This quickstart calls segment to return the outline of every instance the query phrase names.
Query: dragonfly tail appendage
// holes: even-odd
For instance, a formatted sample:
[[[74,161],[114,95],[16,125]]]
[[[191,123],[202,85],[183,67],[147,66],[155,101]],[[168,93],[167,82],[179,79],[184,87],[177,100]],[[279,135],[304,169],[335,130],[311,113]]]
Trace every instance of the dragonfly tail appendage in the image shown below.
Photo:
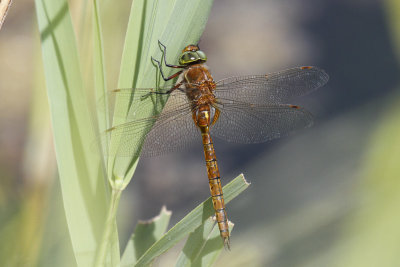
[[[229,236],[224,238],[223,237],[223,241],[225,249],[226,249],[230,251],[230,240]]]

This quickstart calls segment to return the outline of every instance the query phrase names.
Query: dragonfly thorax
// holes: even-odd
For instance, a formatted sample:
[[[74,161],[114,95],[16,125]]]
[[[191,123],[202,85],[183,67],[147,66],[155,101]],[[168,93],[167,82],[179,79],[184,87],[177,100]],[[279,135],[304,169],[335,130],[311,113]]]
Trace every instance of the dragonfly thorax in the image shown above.
[[[214,92],[216,87],[215,81],[213,79],[206,65],[204,64],[195,64],[189,66],[181,75],[180,79],[177,83],[181,83],[184,87],[185,92],[188,99],[192,106],[192,109],[204,105],[212,105],[215,103],[216,99]]]

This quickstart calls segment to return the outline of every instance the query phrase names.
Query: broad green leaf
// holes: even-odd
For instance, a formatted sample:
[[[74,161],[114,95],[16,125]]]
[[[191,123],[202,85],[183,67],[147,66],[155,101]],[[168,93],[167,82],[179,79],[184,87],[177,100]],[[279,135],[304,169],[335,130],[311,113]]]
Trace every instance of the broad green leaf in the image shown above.
[[[176,263],[176,267],[189,266],[197,266],[201,267],[210,266],[216,261],[219,255],[224,247],[223,242],[221,242],[220,232],[215,220],[215,217],[211,218],[211,217],[206,220],[206,222],[198,228],[191,234],[190,234],[180,255]],[[229,221],[229,230],[232,231],[234,225]]]
[[[161,1],[153,0],[149,1],[141,0],[133,1],[132,9],[125,39],[125,43],[121,65],[118,88],[156,88],[157,68],[151,61],[152,56],[160,60],[162,53],[158,43],[159,39],[167,48],[167,61],[173,63],[177,63],[176,60],[182,49],[188,44],[193,43],[197,43],[204,29],[213,0],[169,0]],[[137,164],[139,152],[132,158],[117,157],[114,155],[110,155],[108,165],[108,175],[114,180],[123,179],[126,186],[133,174]],[[131,105],[119,106],[117,102],[118,110],[126,110],[126,114],[133,114],[136,102]],[[113,125],[115,125],[125,122],[123,118],[114,117]],[[148,116],[153,114],[152,105],[148,105],[149,112],[141,114],[141,116]],[[111,140],[112,146],[118,146],[118,138],[111,136]],[[143,142],[143,139],[139,135],[134,142]],[[142,136],[146,135],[148,130],[141,133]],[[166,74],[171,73],[165,67]]]
[[[164,206],[159,215],[152,219],[148,221],[139,221],[139,222],[125,249],[121,262],[121,267],[128,266],[132,266],[136,263],[137,259],[141,257],[146,250],[158,240],[162,237],[166,231],[170,220],[171,215],[171,211],[168,211]]]
[[[51,0],[35,0],[42,47],[42,53],[53,131],[57,161],[67,222],[77,265],[85,267],[92,265],[96,250],[103,228],[104,220],[108,204],[104,179],[102,174],[100,157],[91,151],[90,144],[95,136],[92,128],[80,71],[80,67],[75,38],[70,17],[68,3],[64,0],[55,1]]]
[[[168,231],[164,236],[148,249],[138,261],[135,266],[146,266],[157,257],[166,251],[177,243],[204,223],[208,218],[214,214],[211,197],[199,205]],[[234,198],[246,189],[249,185],[241,174],[225,186],[223,188],[225,203],[229,203]]]

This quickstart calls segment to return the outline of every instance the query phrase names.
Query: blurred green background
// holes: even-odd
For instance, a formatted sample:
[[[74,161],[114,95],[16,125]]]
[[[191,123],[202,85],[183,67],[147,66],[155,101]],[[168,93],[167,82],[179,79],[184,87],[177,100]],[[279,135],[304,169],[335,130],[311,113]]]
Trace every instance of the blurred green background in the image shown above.
[[[400,111],[399,69],[400,43],[400,3],[395,0],[300,1],[290,0],[217,0],[214,5],[207,26],[199,44],[209,57],[208,63],[216,80],[235,75],[261,74],[300,65],[314,65],[323,68],[330,76],[329,85],[291,104],[301,104],[315,115],[315,125],[290,136],[261,145],[236,145],[214,140],[224,184],[242,171],[253,185],[227,207],[229,218],[236,224],[231,238],[232,252],[223,252],[217,266],[356,266],[400,266]],[[74,266],[74,262],[58,184],[42,69],[39,41],[33,1],[22,0],[13,2],[0,35],[0,266]],[[189,150],[156,158],[142,159],[134,178],[122,196],[118,217],[120,240],[124,247],[137,221],[155,216],[164,204],[173,211],[172,224],[209,196],[200,141]],[[106,0],[107,15],[104,27],[105,52],[110,90],[116,87],[123,40],[131,1],[116,5]],[[168,266],[177,259],[179,245],[157,261],[156,266]],[[77,1],[69,1],[77,19],[84,10],[79,11]],[[82,30],[77,22],[76,31]]]

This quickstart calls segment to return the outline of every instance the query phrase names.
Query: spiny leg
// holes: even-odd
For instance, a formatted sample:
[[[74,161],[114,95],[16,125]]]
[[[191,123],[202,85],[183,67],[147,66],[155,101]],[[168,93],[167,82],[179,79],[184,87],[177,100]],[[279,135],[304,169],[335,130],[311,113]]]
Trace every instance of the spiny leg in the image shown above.
[[[150,91],[150,92],[142,96],[141,95],[142,100],[152,95],[164,95],[171,94],[174,90],[179,89],[177,90],[181,90],[180,87],[183,83],[181,81],[179,84],[178,82],[175,86],[168,90],[163,92],[154,91]]]
[[[166,60],[166,46],[159,41],[158,40],[159,45],[163,48],[163,53],[164,61],[166,66],[172,68],[184,68],[184,66],[176,65],[168,64]]]
[[[181,70],[174,74],[168,77],[165,77],[161,64],[161,62],[152,57],[151,56],[152,61],[157,63],[158,66],[162,77],[164,81],[167,81],[175,78],[180,75],[183,71],[184,70]],[[174,68],[184,68],[184,66],[168,64],[166,61],[166,46],[164,45],[159,41],[158,40],[159,45],[163,48],[163,52],[164,62],[167,67]]]

